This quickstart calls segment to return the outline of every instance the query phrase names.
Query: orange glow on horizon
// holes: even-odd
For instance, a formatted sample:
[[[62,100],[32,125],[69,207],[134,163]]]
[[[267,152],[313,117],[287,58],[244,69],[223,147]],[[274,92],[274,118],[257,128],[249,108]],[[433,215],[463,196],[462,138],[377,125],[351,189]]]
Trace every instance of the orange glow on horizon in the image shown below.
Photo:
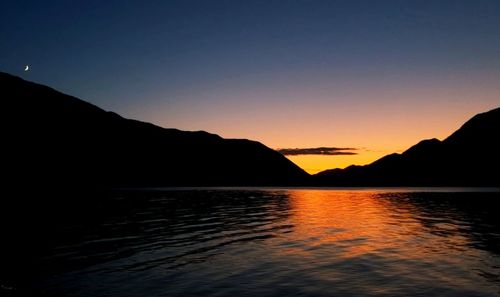
[[[307,155],[285,156],[291,161],[310,174],[314,174],[328,169],[343,168],[353,165],[366,165],[390,153],[383,151],[361,151],[356,155]]]
[[[357,155],[345,155],[323,156],[312,155],[286,156],[293,162],[306,171],[313,174],[327,169],[344,168],[350,165],[366,165],[388,154],[402,152],[424,139],[436,138],[442,140],[449,136],[474,115],[498,107],[500,88],[497,81],[482,80],[476,84],[459,84],[455,81],[429,81],[379,85],[361,81],[329,81],[278,86],[272,85],[261,86],[257,89],[238,86],[227,86],[222,93],[215,89],[193,90],[179,97],[175,105],[166,100],[164,106],[156,104],[153,108],[137,107],[147,114],[147,120],[164,127],[171,127],[191,131],[203,130],[227,138],[248,139],[258,141],[271,148],[289,148],[346,147],[359,149]],[[168,98],[167,94],[156,96]]]

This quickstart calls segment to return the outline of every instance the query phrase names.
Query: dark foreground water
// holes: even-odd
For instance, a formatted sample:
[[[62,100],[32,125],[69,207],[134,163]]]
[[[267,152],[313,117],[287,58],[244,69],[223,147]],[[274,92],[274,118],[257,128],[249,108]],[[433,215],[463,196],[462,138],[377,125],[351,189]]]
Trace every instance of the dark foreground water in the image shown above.
[[[46,242],[34,251],[27,266],[22,280],[4,275],[0,295],[73,296],[376,296],[500,296],[500,209],[496,206],[500,200],[500,192],[428,192],[400,190],[232,189],[208,190],[171,190],[117,191],[98,197],[101,202],[78,218],[64,220],[48,229]]]

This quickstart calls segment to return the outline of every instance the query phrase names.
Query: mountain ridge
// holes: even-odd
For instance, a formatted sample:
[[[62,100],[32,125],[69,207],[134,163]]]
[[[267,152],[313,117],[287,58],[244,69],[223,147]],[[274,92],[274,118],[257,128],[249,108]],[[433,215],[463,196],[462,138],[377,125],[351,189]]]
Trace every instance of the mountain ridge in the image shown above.
[[[408,186],[500,186],[497,170],[500,166],[500,157],[495,152],[500,151],[500,144],[496,135],[500,135],[500,108],[475,115],[449,136],[441,141],[435,138],[423,140],[400,154],[389,154],[365,166],[352,165],[343,169],[329,169],[311,176],[278,152],[267,147],[260,142],[244,139],[224,139],[218,135],[203,131],[183,131],[173,128],[165,128],[149,123],[123,117],[113,112],[103,110],[97,106],[49,87],[24,80],[0,71],[0,86],[7,99],[2,102],[4,109],[3,115],[7,153],[5,159],[8,184],[20,185],[27,183],[42,185],[135,187],[152,186]]]
[[[500,158],[496,152],[500,151],[500,142],[496,135],[500,135],[500,107],[475,115],[449,136],[442,141],[434,138],[423,140],[400,154],[389,154],[367,165],[361,166],[352,166],[342,169],[330,169],[317,173],[312,177],[315,183],[320,185],[347,186],[500,186],[500,177],[497,171],[500,166]]]
[[[8,169],[11,173],[11,182],[20,183],[27,182],[44,185],[49,184],[116,186],[282,186],[302,183],[309,175],[282,155],[258,142],[244,139],[228,139],[203,131],[183,131],[172,128],[163,128],[150,123],[124,118],[113,112],[105,111],[94,105],[72,96],[64,94],[49,87],[26,81],[12,75],[0,72],[0,84],[7,97],[3,104],[7,124],[7,148],[10,159]]]

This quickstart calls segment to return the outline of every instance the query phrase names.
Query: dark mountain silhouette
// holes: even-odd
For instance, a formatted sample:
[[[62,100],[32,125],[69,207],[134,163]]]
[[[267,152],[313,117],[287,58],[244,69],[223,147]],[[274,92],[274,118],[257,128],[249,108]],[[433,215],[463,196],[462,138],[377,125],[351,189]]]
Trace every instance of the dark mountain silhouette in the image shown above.
[[[476,115],[450,136],[442,141],[436,139],[424,140],[401,154],[394,154],[388,155],[368,165],[362,166],[351,166],[344,169],[334,169],[321,172],[313,176],[314,183],[319,185],[342,186],[500,186],[500,108]]]
[[[27,184],[45,187],[78,186],[88,187],[105,186],[282,186],[304,185],[325,186],[500,186],[500,154],[500,108],[476,115],[444,141],[433,139],[422,141],[401,154],[388,155],[368,165],[326,170],[311,177],[279,153],[255,141],[236,139],[224,139],[216,135],[201,131],[191,132],[163,128],[147,123],[123,118],[115,113],[105,111],[89,103],[42,85],[37,84],[0,72],[3,112],[4,173],[6,184],[14,186]]]
[[[152,124],[123,118],[115,113],[105,111],[89,103],[42,85],[37,84],[0,72],[4,125],[5,130],[3,142],[7,150],[5,168],[10,184],[36,184],[42,186],[66,185],[97,186],[255,186],[300,184],[309,175],[282,155],[258,142],[239,139],[224,139],[216,135],[205,132],[186,132],[174,129],[165,129]]]

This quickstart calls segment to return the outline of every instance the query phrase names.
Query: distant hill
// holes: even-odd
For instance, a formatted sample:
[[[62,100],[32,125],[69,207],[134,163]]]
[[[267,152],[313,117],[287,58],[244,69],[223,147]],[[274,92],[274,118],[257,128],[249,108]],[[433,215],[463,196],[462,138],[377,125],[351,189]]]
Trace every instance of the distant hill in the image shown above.
[[[71,96],[66,95],[48,87],[34,83],[0,72],[0,89],[2,93],[2,112],[4,121],[2,141],[4,149],[4,170],[7,174],[7,185],[68,186],[210,186],[277,186],[301,184],[309,175],[282,155],[258,142],[240,139],[224,139],[216,135],[205,132],[186,132],[174,129],[165,129],[152,124],[123,118],[115,113],[105,111],[91,104]]]
[[[313,176],[314,183],[318,185],[341,186],[500,186],[500,107],[488,112],[478,114],[468,121],[458,130],[443,141],[432,139],[422,141],[401,154],[394,154],[388,155],[368,165],[362,166],[351,166],[344,169],[334,169],[321,172]]]

